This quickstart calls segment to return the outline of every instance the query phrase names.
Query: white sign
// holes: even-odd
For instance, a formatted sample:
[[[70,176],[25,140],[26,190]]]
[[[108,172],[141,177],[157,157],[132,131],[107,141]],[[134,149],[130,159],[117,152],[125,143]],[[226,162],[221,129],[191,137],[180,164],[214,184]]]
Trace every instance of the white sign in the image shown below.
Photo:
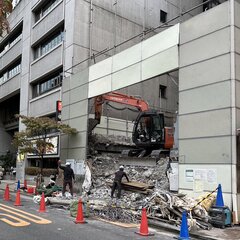
[[[198,179],[196,180],[206,181],[207,179],[207,173],[206,169],[195,169],[194,172],[194,178],[195,180]]]
[[[85,169],[84,162],[85,161],[81,160],[80,161],[76,163],[75,173],[78,175],[84,175],[85,173]]]
[[[186,169],[185,172],[185,176],[186,182],[193,182],[194,178],[194,173],[193,169]]]
[[[210,169],[208,170],[207,171],[207,181],[210,183],[217,183],[217,173],[216,169]]]

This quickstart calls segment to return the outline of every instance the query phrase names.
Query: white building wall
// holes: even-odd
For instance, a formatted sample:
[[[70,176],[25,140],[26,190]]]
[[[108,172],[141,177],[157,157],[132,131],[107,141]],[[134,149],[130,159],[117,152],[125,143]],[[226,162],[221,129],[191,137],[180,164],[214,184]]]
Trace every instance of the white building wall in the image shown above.
[[[236,115],[235,94],[239,88],[235,78],[235,67],[233,50],[234,48],[234,37],[232,33],[234,28],[232,5],[235,1],[228,1],[215,8],[209,10],[181,24],[180,29],[180,57],[179,80],[179,152],[180,156],[179,163],[179,190],[185,192],[191,192],[192,195],[214,190],[220,183],[222,187],[225,204],[231,207],[232,205],[235,212],[238,208],[236,198],[237,194],[236,169]],[[192,170],[194,173],[203,172],[200,178],[194,175],[193,179],[189,179],[187,170]],[[235,6],[238,7],[237,1]]]

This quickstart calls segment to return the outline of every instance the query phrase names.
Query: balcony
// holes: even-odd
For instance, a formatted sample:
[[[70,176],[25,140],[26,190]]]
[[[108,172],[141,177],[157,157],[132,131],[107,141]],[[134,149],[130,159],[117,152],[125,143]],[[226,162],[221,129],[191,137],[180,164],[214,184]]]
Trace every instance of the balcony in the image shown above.
[[[60,99],[61,99],[61,93],[60,88],[56,89],[55,89],[45,94],[31,100],[30,101],[30,108],[29,110],[30,116],[42,116],[54,113],[55,111],[56,113],[56,101]]]
[[[64,20],[63,1],[61,1],[46,15],[43,17],[37,22],[35,24],[32,28],[32,33],[31,37],[32,41],[32,45],[34,45],[38,42],[51,30],[55,28],[61,24]]]
[[[0,101],[1,101],[7,96],[17,91],[20,91],[20,84],[21,76],[22,75],[18,74],[17,75],[3,83],[3,84],[0,85]]]
[[[16,59],[22,54],[22,39],[20,38],[18,42],[7,50],[0,58],[0,69],[2,69],[9,65],[11,63]]]
[[[62,57],[63,48],[62,44],[60,44],[54,48],[44,55],[32,62],[31,67],[31,82],[43,76],[61,66],[62,66],[63,62]]]

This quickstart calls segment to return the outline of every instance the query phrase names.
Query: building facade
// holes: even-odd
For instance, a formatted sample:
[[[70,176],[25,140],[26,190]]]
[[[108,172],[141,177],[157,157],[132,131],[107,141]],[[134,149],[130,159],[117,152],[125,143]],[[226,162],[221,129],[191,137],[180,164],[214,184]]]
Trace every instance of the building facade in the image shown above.
[[[168,21],[178,15],[181,9],[187,9],[197,5],[202,1],[178,1],[152,0],[130,1],[124,0],[118,1],[104,0],[53,0],[49,1],[41,0],[23,0],[15,2],[15,7],[8,19],[11,31],[1,39],[0,48],[0,156],[9,151],[14,154],[17,150],[12,147],[11,142],[14,132],[25,128],[14,117],[15,113],[30,116],[43,116],[56,117],[56,100],[62,100],[62,81],[67,77],[86,68],[91,65],[130,47],[167,28],[178,21],[182,21],[202,11],[202,9],[196,9],[168,23]],[[171,102],[170,98],[166,99],[165,95],[160,99],[147,99],[151,105],[159,110],[160,100],[163,111],[170,112],[170,120],[177,108],[177,99]],[[159,79],[158,94],[166,88],[169,96],[173,88],[166,76]],[[144,93],[145,86],[141,85],[130,90],[122,89],[129,94]],[[59,151],[45,163],[52,166],[51,159],[57,159],[60,154],[60,147],[58,146]],[[36,164],[33,156],[26,164],[31,165]],[[165,25],[152,31],[149,30],[165,23]],[[122,117],[118,113],[113,113],[114,118]]]

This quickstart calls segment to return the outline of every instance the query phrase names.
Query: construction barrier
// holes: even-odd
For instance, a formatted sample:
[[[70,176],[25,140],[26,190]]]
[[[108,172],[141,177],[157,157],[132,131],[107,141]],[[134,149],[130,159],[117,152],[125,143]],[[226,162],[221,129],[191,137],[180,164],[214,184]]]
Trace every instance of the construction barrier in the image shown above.
[[[149,233],[148,228],[148,224],[147,217],[146,208],[143,208],[142,211],[141,221],[140,228],[139,232],[135,232],[135,233],[140,235],[143,236],[152,236],[155,234]]]
[[[40,205],[39,212],[43,212],[41,213],[46,212],[45,199],[44,193],[42,193],[41,200],[40,201]]]
[[[21,204],[20,193],[20,189],[18,189],[16,195],[16,199],[14,205],[15,206],[23,206]]]
[[[10,201],[10,194],[9,190],[9,186],[7,183],[6,188],[4,194],[4,201]]]
[[[77,224],[80,224],[87,223],[84,219],[82,205],[82,200],[80,199],[78,203],[78,209],[76,219],[74,222]]]
[[[189,237],[188,225],[187,220],[187,213],[185,210],[182,214],[182,220],[181,224],[180,235],[178,239],[181,240],[187,240],[191,239]]]

